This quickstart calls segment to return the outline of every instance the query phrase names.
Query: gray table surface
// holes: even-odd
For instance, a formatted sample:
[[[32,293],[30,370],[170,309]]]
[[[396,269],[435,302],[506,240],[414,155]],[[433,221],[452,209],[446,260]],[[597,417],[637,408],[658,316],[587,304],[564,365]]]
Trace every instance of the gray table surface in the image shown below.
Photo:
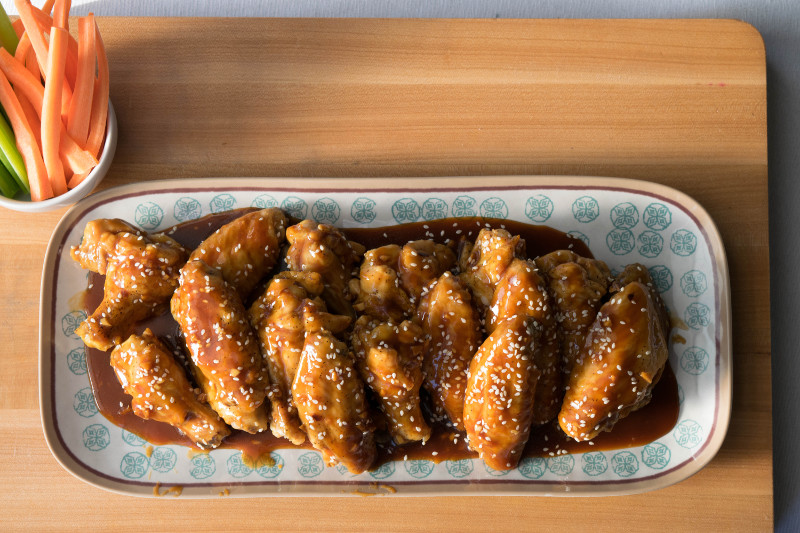
[[[800,133],[800,62],[800,3],[796,0],[661,0],[655,3],[644,0],[608,0],[604,2],[587,2],[583,0],[462,0],[271,0],[267,2],[251,0],[214,1],[210,0],[105,0],[89,1],[73,0],[72,14],[80,15],[92,11],[97,15],[120,16],[402,17],[503,18],[735,18],[751,23],[762,33],[767,51],[769,174],[773,405],[774,484],[775,528],[779,531],[800,531],[800,456],[794,452],[795,442],[800,434],[800,402],[796,401],[793,385],[800,373],[800,358],[795,357],[800,339],[800,327],[790,325],[800,313],[797,288],[791,290],[791,265],[800,263],[800,239],[791,224],[796,202],[800,199],[800,182],[793,178],[798,167],[798,143],[794,136]],[[1,0],[8,14],[16,14],[12,0]]]

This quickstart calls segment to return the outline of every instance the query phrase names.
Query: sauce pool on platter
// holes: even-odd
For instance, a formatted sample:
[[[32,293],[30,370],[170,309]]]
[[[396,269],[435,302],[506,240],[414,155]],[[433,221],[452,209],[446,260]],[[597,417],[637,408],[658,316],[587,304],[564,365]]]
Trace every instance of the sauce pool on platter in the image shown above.
[[[612,420],[613,431],[603,431],[604,426],[591,433],[591,438],[579,440],[567,435],[558,422],[568,424],[566,417],[552,418],[544,424],[531,426],[529,436],[518,448],[516,461],[523,457],[549,457],[563,454],[634,447],[654,441],[668,432],[677,421],[679,406],[676,378],[667,362],[655,375],[648,371],[640,371],[632,380],[634,393],[647,390],[645,398],[627,413]],[[477,218],[450,218],[379,228],[344,228],[340,230],[347,238],[366,250],[381,250],[384,246],[426,239],[441,243],[474,242],[483,228],[502,229],[524,241],[520,260],[533,260],[559,250],[569,250],[581,257],[591,259],[593,255],[583,242],[552,228],[505,220]],[[423,386],[421,392],[421,407],[430,429],[429,439],[398,444],[386,422],[373,421],[375,455],[368,468],[373,469],[388,461],[424,459],[436,462],[478,457],[480,453],[469,448],[465,428],[447,422],[447,417],[432,399],[437,389]],[[189,438],[167,423],[140,418],[131,409],[131,397],[124,390],[109,361],[110,351],[87,346],[87,366],[93,392],[99,411],[112,422],[156,445],[177,444],[197,448]],[[314,449],[309,439],[298,445],[267,430],[253,434],[233,429],[219,447],[241,450],[246,463],[254,467],[270,463],[269,453],[277,449],[298,447]],[[219,228],[254,210],[244,209],[213,215],[177,225],[163,232],[189,251],[194,250]],[[189,368],[192,360],[185,347],[180,326],[168,309],[135,325],[134,332],[140,335],[148,329],[174,353],[179,364]],[[88,316],[103,302],[105,276],[91,271],[83,303]],[[268,278],[242,299],[245,307],[249,307],[267,287]],[[534,333],[535,342],[546,343],[545,335],[539,332],[541,320],[528,319],[525,326]],[[461,266],[453,264],[446,270],[460,270],[466,256],[456,245],[450,245]],[[557,373],[554,379],[568,388],[576,385],[567,372],[561,379]],[[491,302],[485,302],[485,310],[478,301],[478,315],[492,316]],[[366,387],[371,411],[378,411],[375,393]],[[603,307],[599,313],[607,320],[619,320],[615,313]],[[481,316],[481,339],[487,338],[485,319]],[[589,331],[589,341],[601,342],[599,334]],[[643,298],[626,289],[616,294]],[[362,306],[355,304],[354,316],[363,314]],[[196,377],[190,370],[186,375],[196,386]],[[275,271],[287,269],[286,257]],[[618,377],[610,377],[612,385],[622,385]],[[419,303],[413,294],[410,300],[413,309]],[[400,318],[413,322],[414,317],[407,313]],[[623,296],[605,296],[606,303]],[[472,300],[481,299],[476,288]],[[656,329],[666,338],[670,332]],[[658,385],[647,387],[649,379]],[[629,342],[624,337],[618,343]]]

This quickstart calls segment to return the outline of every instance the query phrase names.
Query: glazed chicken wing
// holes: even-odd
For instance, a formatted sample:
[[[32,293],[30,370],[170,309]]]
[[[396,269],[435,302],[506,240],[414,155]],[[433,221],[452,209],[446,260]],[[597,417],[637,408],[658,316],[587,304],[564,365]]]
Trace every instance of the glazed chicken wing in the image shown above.
[[[507,231],[503,229],[493,229],[483,228],[479,233],[473,246],[466,246],[463,250],[459,260],[460,276],[472,292],[480,311],[484,313],[490,306],[495,287],[508,267],[514,259],[524,257],[525,249],[525,242],[518,236],[513,236]]]
[[[417,310],[417,319],[422,328],[427,334],[423,347],[423,370],[425,378],[423,384],[428,391],[436,407],[443,411],[456,428],[460,430],[464,429],[463,415],[464,401],[469,365],[481,342],[481,332],[480,321],[477,311],[473,308],[470,295],[458,278],[447,271],[429,287],[422,297]]]
[[[306,334],[323,330],[339,334],[349,326],[351,319],[346,316],[329,314],[319,296],[323,291],[323,282],[320,274],[313,272],[299,272],[287,271],[279,274],[272,280],[263,294],[257,298],[249,310],[249,320],[257,334],[271,382],[268,395],[272,408],[271,412],[270,429],[275,436],[286,438],[295,444],[302,444],[306,438],[292,398],[291,390],[304,346]]]
[[[220,271],[222,278],[234,288],[244,301],[259,281],[274,268],[280,258],[281,246],[284,240],[287,219],[280,209],[269,208],[246,214],[221,227],[198,246],[191,255],[189,261],[200,259],[207,265]]]
[[[87,223],[80,246],[71,248],[71,256],[83,267],[105,276],[103,300],[92,314],[79,327],[76,332],[88,346],[102,350],[109,350],[114,344],[119,344],[131,334],[136,323],[166,311],[171,296],[178,284],[178,272],[186,260],[188,252],[174,240],[162,234],[149,235],[134,228],[121,220],[111,219],[100,219]]]
[[[617,421],[650,402],[652,388],[659,379],[668,358],[668,346],[662,323],[659,319],[659,308],[646,285],[636,281],[628,284],[602,306],[588,334],[585,345],[576,362],[558,419],[560,427],[569,436],[578,441],[590,440],[600,432],[610,430]]]
[[[374,393],[387,420],[390,433],[397,444],[401,444],[412,441],[426,441],[430,436],[431,430],[421,414],[419,390],[422,382],[422,359],[421,355],[422,331],[418,326],[406,320],[399,324],[392,322],[382,322],[367,316],[362,316],[357,320],[352,336],[352,344],[355,354],[357,366],[364,380]]]
[[[200,401],[186,377],[184,370],[176,361],[172,352],[147,328],[141,336],[133,335],[112,351],[110,361],[125,392],[132,396],[131,406],[133,413],[142,418],[166,423],[175,427],[201,448],[208,449],[217,447],[230,433],[229,429],[212,409]]]
[[[502,322],[534,319],[540,330],[540,335],[533,351],[534,361],[540,374],[536,390],[533,417],[533,425],[543,424],[555,418],[558,413],[562,397],[561,357],[556,319],[553,306],[545,283],[531,260],[513,259],[496,285],[491,305],[487,313],[486,330],[491,333]]]
[[[363,382],[356,369],[348,346],[326,331],[308,333],[306,337],[299,364],[292,387],[292,395],[304,428],[312,445],[322,453],[327,465],[332,466],[340,462],[352,473],[357,474],[366,471],[376,459],[376,447],[370,424]]]
[[[354,275],[354,271],[364,251],[363,245],[347,240],[342,232],[330,225],[316,223],[310,220],[306,220],[289,228],[286,233],[290,246],[286,255],[286,262],[290,270],[320,273],[324,286],[322,297],[333,313],[353,317],[352,296],[349,291],[349,284]]]
[[[191,260],[181,269],[180,284],[171,301],[172,314],[179,326],[191,356],[192,368],[196,381],[206,395],[208,403],[231,427],[252,433],[268,429],[268,418],[264,400],[269,383],[256,338],[247,319],[246,311],[235,288],[223,279],[219,270],[208,266],[201,260]]]
[[[478,453],[488,466],[497,470],[508,470],[517,466],[530,433],[535,393],[539,374],[533,359],[533,353],[539,333],[533,319],[502,321],[481,346],[470,364],[464,408],[464,420],[470,448]]]
[[[655,284],[652,279],[648,270],[644,265],[638,263],[634,263],[626,266],[623,270],[613,281],[609,289],[609,293],[613,294],[618,292],[630,283],[636,281],[646,286],[653,300],[658,312],[658,319],[661,324],[664,335],[668,339],[671,328],[671,324],[667,308]]]
[[[366,314],[385,321],[389,320],[400,321],[414,313],[414,305],[407,293],[402,287],[400,278],[396,270],[401,251],[400,247],[396,245],[387,245],[366,252],[360,269],[359,278],[351,282],[352,292],[356,294],[357,298],[354,308],[359,314]]]
[[[611,276],[610,271],[604,262],[579,256],[573,252],[566,250],[559,250],[536,259],[536,265],[546,274],[549,290],[552,295],[558,323],[565,383],[567,381],[579,352],[584,345],[586,336],[596,316],[607,290]]]
[[[402,247],[397,262],[397,271],[401,285],[409,297],[410,301],[414,304],[418,303],[423,291],[430,283],[456,264],[456,256],[452,249],[445,245],[437,243],[431,240],[418,240],[409,242]]]

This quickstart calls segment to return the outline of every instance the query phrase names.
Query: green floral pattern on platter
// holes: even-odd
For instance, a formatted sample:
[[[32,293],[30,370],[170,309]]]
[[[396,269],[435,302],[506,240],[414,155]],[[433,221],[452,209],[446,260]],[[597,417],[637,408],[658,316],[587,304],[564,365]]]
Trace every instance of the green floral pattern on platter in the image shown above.
[[[255,208],[264,209],[278,207],[278,201],[272,196],[268,194],[261,194],[254,198],[250,206]]]
[[[655,265],[648,269],[651,276],[659,292],[663,294],[668,292],[671,288],[673,283],[673,276],[671,271],[666,265]]]
[[[418,202],[411,198],[403,198],[394,202],[392,206],[392,215],[395,221],[399,224],[414,222],[420,218],[421,214],[421,208]]]
[[[601,452],[589,452],[582,455],[582,469],[588,476],[598,476],[604,474],[608,468],[608,463],[605,455]]]
[[[610,212],[610,218],[613,226],[618,229],[623,229],[630,230],[638,224],[639,218],[639,212],[635,205],[629,202],[624,202],[614,206]]]
[[[226,462],[227,472],[233,477],[238,479],[246,477],[252,473],[253,469],[243,463],[242,452],[237,452],[229,457]]]
[[[150,459],[150,465],[153,470],[162,473],[168,472],[174,469],[177,463],[177,455],[175,451],[167,447],[157,447],[152,452]]]
[[[557,476],[563,477],[571,474],[574,467],[575,460],[572,455],[562,455],[560,456],[552,457],[547,459],[547,466],[550,471]]]
[[[435,465],[432,461],[422,460],[411,460],[407,461],[404,461],[405,470],[413,477],[419,479],[427,478],[433,471]]]
[[[471,474],[474,470],[473,459],[462,459],[460,460],[449,460],[445,462],[447,471],[453,478],[463,478]]]
[[[528,198],[525,205],[525,214],[531,221],[539,223],[545,222],[552,216],[554,209],[554,203],[548,196],[542,195],[536,195]]]
[[[654,258],[659,256],[663,249],[664,242],[662,236],[652,231],[645,231],[639,235],[638,239],[639,245],[639,253],[646,258]]]
[[[707,290],[708,286],[707,280],[703,272],[696,270],[690,270],[681,277],[680,282],[681,289],[686,296],[693,297],[697,297],[703,294]]]
[[[510,471],[508,470],[498,470],[491,467],[484,463],[484,467],[487,473],[495,477],[502,477],[508,475]]]
[[[545,459],[540,457],[526,457],[521,460],[518,466],[518,470],[525,478],[532,479],[539,479],[547,472],[547,463]]]
[[[707,369],[709,362],[709,354],[702,348],[695,346],[686,348],[681,356],[680,361],[680,365],[683,370],[689,374],[694,375],[700,375]]]
[[[196,219],[202,217],[202,207],[199,201],[190,197],[181,197],[174,203],[173,216],[179,222],[183,222]]]
[[[583,223],[588,223],[594,221],[600,214],[599,202],[593,196],[582,196],[574,201],[572,205],[572,214],[576,221]]]
[[[503,199],[496,197],[491,197],[481,202],[479,210],[482,217],[502,219],[506,219],[508,216],[508,206]]]
[[[673,436],[677,444],[685,448],[693,448],[700,444],[703,440],[702,427],[695,420],[684,420],[677,425],[673,432]]]
[[[132,446],[143,446],[146,442],[144,439],[135,434],[123,429],[121,433],[121,437],[124,442]]]
[[[315,452],[308,452],[299,456],[298,461],[298,473],[305,478],[311,478],[319,476],[323,472],[324,467],[322,459],[319,453]]]
[[[308,205],[306,201],[301,198],[294,196],[287,196],[281,204],[281,208],[291,216],[300,219],[305,219],[308,211]]]
[[[333,225],[339,220],[340,212],[339,204],[334,200],[330,198],[320,198],[313,203],[312,210],[312,218],[319,223]]]
[[[92,424],[84,429],[83,434],[83,443],[86,448],[91,451],[99,451],[104,449],[109,445],[111,438],[108,430],[103,424]]]
[[[448,211],[448,206],[446,202],[439,198],[428,198],[423,203],[421,208],[422,210],[422,218],[427,221],[446,218]]]
[[[145,202],[138,205],[135,209],[133,218],[138,226],[146,230],[153,230],[159,227],[164,217],[164,211],[159,205],[153,202]]]
[[[212,213],[219,213],[231,210],[236,208],[237,202],[233,195],[226,193],[215,196],[210,202],[209,206]]]
[[[700,329],[709,326],[711,322],[711,310],[707,305],[700,303],[694,302],[687,307],[684,313],[684,320],[689,327],[693,329]]]
[[[681,229],[672,234],[670,242],[670,247],[674,254],[681,256],[690,256],[695,252],[697,245],[697,239],[692,232],[684,229]]]
[[[209,453],[204,453],[192,457],[190,463],[191,463],[189,472],[192,477],[199,480],[211,477],[216,472],[216,466],[214,458]]]
[[[644,446],[641,453],[642,461],[648,467],[659,470],[664,468],[669,464],[671,457],[671,452],[668,446],[658,442],[655,442]]]
[[[87,418],[91,417],[98,413],[98,411],[92,391],[91,387],[86,387],[76,392],[74,396],[73,407],[75,412],[82,417]]]
[[[256,469],[257,474],[262,478],[271,479],[275,478],[284,471],[285,462],[283,457],[279,454],[275,452],[270,452],[270,462],[267,464],[263,464]]]
[[[643,215],[643,221],[646,226],[652,230],[659,231],[666,229],[672,223],[672,215],[670,209],[662,203],[655,202],[648,205],[645,209]]]
[[[149,467],[149,460],[145,454],[138,452],[129,452],[123,456],[120,466],[120,471],[125,478],[132,479],[138,479],[143,477],[146,473]]]
[[[87,367],[85,355],[85,347],[78,347],[67,353],[67,364],[70,371],[71,372],[76,375],[83,375],[87,373]]]
[[[61,323],[62,331],[65,336],[72,339],[80,339],[76,332],[77,329],[80,325],[87,317],[86,313],[82,311],[71,311],[63,316]]]
[[[621,229],[617,228],[608,233],[606,240],[609,251],[616,255],[626,255],[633,251],[635,244],[635,240],[632,232],[627,229]]]
[[[360,197],[354,200],[351,207],[351,217],[357,222],[361,224],[368,224],[375,220],[376,216],[375,207],[376,209],[376,202],[370,198]]]
[[[452,208],[452,216],[457,217],[473,217],[477,215],[477,212],[475,208],[477,203],[474,197],[466,195],[460,195],[453,201]]]
[[[386,479],[392,476],[395,472],[395,462],[388,462],[383,464],[379,467],[369,472],[370,476],[376,479]]]
[[[615,474],[623,478],[627,478],[632,476],[638,472],[639,468],[639,462],[635,455],[629,451],[625,451],[614,454],[611,460],[612,467]]]

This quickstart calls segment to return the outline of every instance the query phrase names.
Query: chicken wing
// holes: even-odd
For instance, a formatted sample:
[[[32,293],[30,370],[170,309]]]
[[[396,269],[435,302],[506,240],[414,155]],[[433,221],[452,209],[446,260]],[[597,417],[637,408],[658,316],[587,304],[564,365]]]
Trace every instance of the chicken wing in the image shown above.
[[[322,297],[331,311],[337,314],[354,317],[351,303],[353,298],[349,291],[349,282],[354,276],[354,271],[364,251],[363,246],[347,239],[342,232],[330,225],[316,223],[310,220],[306,220],[287,229],[287,238],[290,244],[285,258],[290,270],[320,273],[324,286]]]
[[[269,428],[265,401],[266,391],[269,384],[256,338],[247,319],[245,308],[235,288],[223,279],[220,271],[207,265],[201,260],[191,260],[181,270],[180,283],[171,301],[171,311],[180,328],[191,356],[192,368],[195,379],[205,394],[210,406],[232,427],[252,434]]]
[[[85,268],[105,276],[103,300],[91,315],[75,330],[88,346],[104,351],[121,342],[131,334],[136,323],[166,311],[170,297],[178,284],[178,272],[186,260],[188,252],[174,240],[162,234],[147,234],[118,219],[100,219],[87,223],[80,246],[71,248],[71,257]]]
[[[537,258],[536,263],[540,270],[545,274],[556,311],[561,348],[564,383],[566,384],[579,352],[584,345],[587,333],[597,314],[607,290],[611,274],[606,264],[602,261],[581,257],[569,250],[560,250]]]
[[[569,436],[578,441],[590,440],[600,432],[610,430],[617,421],[650,402],[652,388],[659,379],[668,358],[668,344],[659,315],[658,306],[646,285],[634,280],[616,293],[600,310],[576,362],[558,419],[560,427]]]
[[[306,438],[292,398],[291,390],[303,350],[306,333],[326,330],[333,333],[340,333],[349,326],[351,319],[346,316],[329,314],[319,296],[323,291],[323,282],[320,274],[313,272],[299,272],[287,271],[279,274],[272,280],[263,294],[256,299],[248,313],[250,322],[257,334],[270,379],[268,397],[272,407],[270,429],[275,436],[286,438],[295,444],[302,444]]]
[[[141,418],[170,424],[192,440],[198,446],[205,449],[216,448],[231,432],[213,410],[200,400],[188,380],[182,367],[178,364],[170,350],[147,328],[141,336],[133,335],[111,352],[110,362],[124,391],[132,397],[131,406],[133,413]]]
[[[352,343],[358,368],[364,380],[377,397],[382,410],[387,420],[390,433],[397,444],[401,444],[412,441],[425,441],[430,437],[431,431],[421,412],[419,391],[422,381],[422,367],[421,347],[423,334],[421,328],[407,320],[399,324],[392,322],[383,322],[367,316],[361,316],[356,322],[352,337]]]
[[[408,295],[412,304],[418,303],[423,291],[430,283],[456,264],[456,256],[452,249],[445,245],[437,243],[431,240],[419,240],[409,242],[401,248],[397,263],[397,271],[401,286]]]
[[[312,332],[307,335],[291,392],[304,428],[312,445],[323,454],[326,464],[333,466],[341,461],[351,473],[357,474],[366,471],[376,459],[376,447],[370,422],[363,383],[355,368],[348,346],[334,337],[329,331]]]
[[[222,278],[235,288],[243,302],[262,278],[266,276],[275,266],[280,258],[281,247],[284,240],[287,219],[282,211],[276,208],[269,208],[246,214],[223,226],[201,243],[192,253],[188,261],[200,259],[207,265],[220,271]]]
[[[414,313],[414,304],[402,287],[400,278],[396,270],[402,248],[397,245],[387,245],[366,252],[360,270],[358,279],[351,282],[352,292],[358,296],[353,308],[359,313],[372,316],[384,321],[391,320],[399,322]]]
[[[463,250],[459,260],[460,276],[470,289],[481,313],[485,313],[490,306],[495,287],[508,267],[515,258],[523,258],[525,254],[525,242],[518,236],[513,236],[507,231],[503,229],[493,229],[483,228],[479,233],[473,246],[466,246]]]
[[[464,429],[463,414],[465,390],[470,363],[482,340],[480,321],[477,311],[473,308],[470,295],[456,275],[446,272],[434,282],[421,298],[417,311],[417,321],[427,334],[423,347],[423,361],[424,385],[437,407],[444,412],[455,427],[460,430]]]
[[[496,285],[492,300],[491,306],[487,312],[486,329],[490,334],[502,322],[534,319],[541,331],[533,352],[534,361],[540,374],[535,395],[533,418],[533,425],[543,424],[555,418],[559,411],[562,395],[561,357],[556,319],[552,303],[545,283],[531,260],[513,259]]]
[[[481,346],[470,364],[464,407],[464,420],[470,449],[477,452],[487,465],[497,470],[508,470],[516,467],[529,436],[532,420],[535,394],[539,373],[534,362],[533,352],[538,341],[539,332],[533,318],[501,322]]]
[[[655,304],[658,315],[658,319],[661,324],[663,332],[667,340],[672,329],[668,311],[666,306],[657,288],[650,275],[649,270],[643,265],[636,262],[625,267],[621,273],[614,279],[609,289],[609,293],[613,294],[618,292],[630,283],[636,281],[646,286]]]

